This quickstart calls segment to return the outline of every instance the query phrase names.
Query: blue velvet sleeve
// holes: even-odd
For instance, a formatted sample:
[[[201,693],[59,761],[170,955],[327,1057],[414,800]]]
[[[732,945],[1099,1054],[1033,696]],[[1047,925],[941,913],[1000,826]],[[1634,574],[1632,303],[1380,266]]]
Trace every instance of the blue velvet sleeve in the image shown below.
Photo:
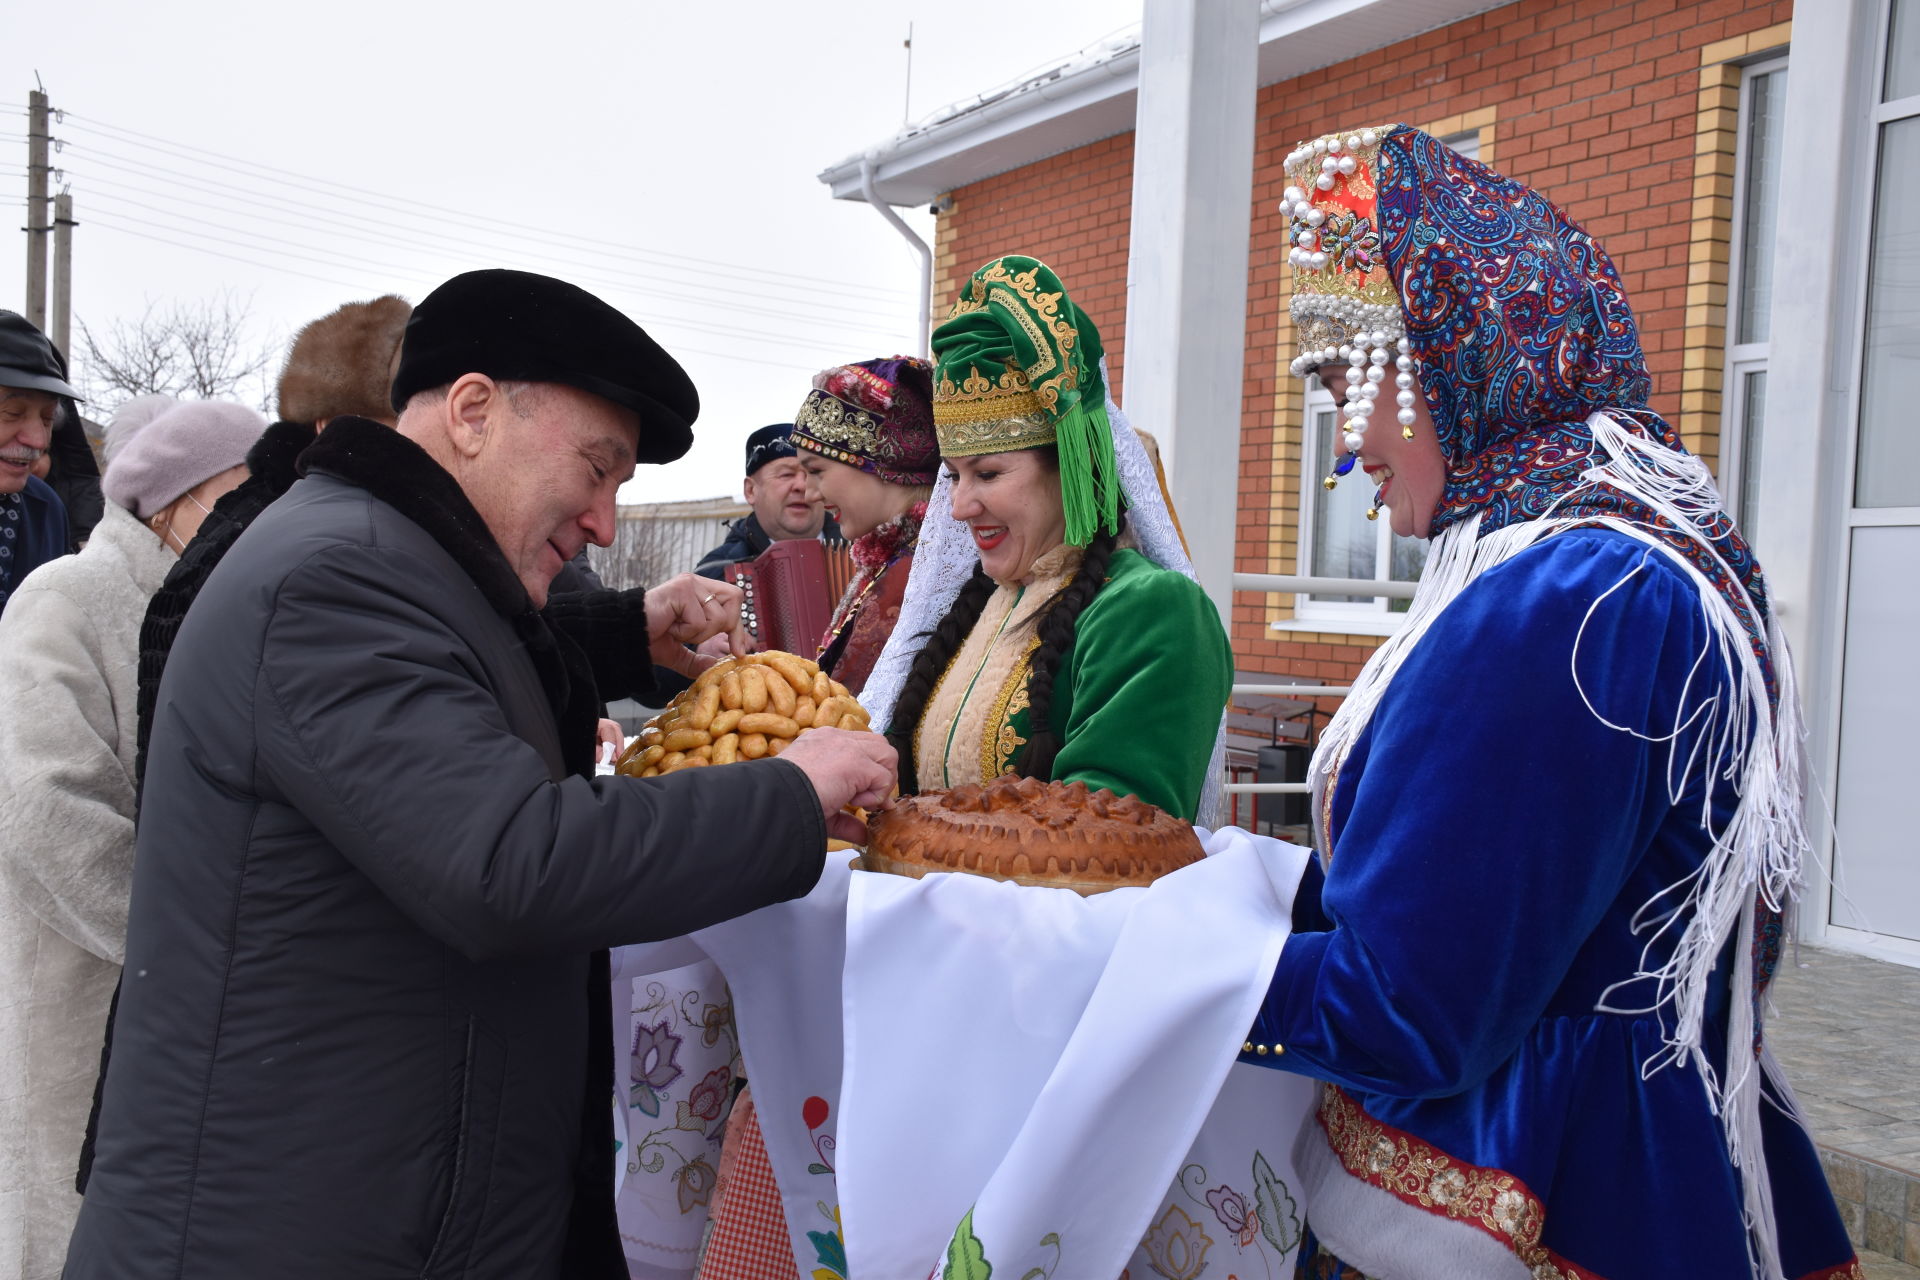
[[[1477,579],[1442,613],[1402,666],[1335,782],[1331,864],[1323,891],[1326,931],[1294,934],[1285,946],[1252,1038],[1285,1045],[1284,1056],[1260,1061],[1366,1091],[1403,1097],[1443,1097],[1475,1086],[1511,1055],[1554,998],[1576,957],[1620,894],[1672,803],[1667,784],[1668,743],[1647,740],[1673,731],[1677,711],[1723,687],[1696,587],[1665,556],[1622,534],[1582,530],[1548,539]]]

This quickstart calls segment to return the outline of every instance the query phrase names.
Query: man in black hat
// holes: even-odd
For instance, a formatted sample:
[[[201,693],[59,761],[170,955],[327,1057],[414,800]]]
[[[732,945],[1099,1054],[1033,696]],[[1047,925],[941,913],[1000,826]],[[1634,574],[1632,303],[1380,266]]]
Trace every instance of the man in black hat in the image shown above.
[[[747,439],[744,496],[753,511],[729,525],[727,540],[704,556],[694,572],[719,581],[728,565],[756,558],[776,541],[840,537],[839,529],[826,510],[817,485],[798,459],[790,438],[793,424],[773,424],[754,431]]]
[[[32,473],[51,446],[61,399],[78,399],[78,393],[67,382],[64,362],[45,335],[18,313],[0,310],[0,611],[22,579],[34,568],[71,550],[64,504],[49,485]]]
[[[457,277],[426,297],[409,320],[392,394],[398,428],[339,417],[302,456],[303,477],[232,546],[188,613],[159,691],[139,833],[123,985],[90,1182],[64,1274],[71,1279],[203,1276],[625,1277],[612,1197],[611,1062],[605,947],[677,935],[810,890],[820,872],[828,833],[861,834],[842,806],[879,803],[894,783],[892,752],[877,735],[815,730],[776,759],[641,779],[592,777],[595,711],[601,699],[645,692],[656,661],[685,672],[705,661],[686,647],[738,625],[735,590],[688,574],[647,591],[562,596],[543,610],[554,575],[585,544],[611,541],[615,492],[637,461],[668,462],[688,449],[698,398],[680,367],[627,318],[584,291],[545,277],[494,270]]]

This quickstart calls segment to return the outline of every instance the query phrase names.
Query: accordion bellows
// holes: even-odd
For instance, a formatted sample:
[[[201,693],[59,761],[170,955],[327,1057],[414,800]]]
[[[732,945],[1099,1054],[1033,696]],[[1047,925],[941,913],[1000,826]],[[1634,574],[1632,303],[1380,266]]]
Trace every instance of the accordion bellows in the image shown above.
[[[862,865],[867,869],[918,878],[933,872],[961,872],[1028,885],[1067,888],[1086,895],[1124,886],[1141,886],[1205,856],[1193,827],[1149,803],[1084,785],[1005,776],[982,785],[973,784],[915,795],[872,817]]]

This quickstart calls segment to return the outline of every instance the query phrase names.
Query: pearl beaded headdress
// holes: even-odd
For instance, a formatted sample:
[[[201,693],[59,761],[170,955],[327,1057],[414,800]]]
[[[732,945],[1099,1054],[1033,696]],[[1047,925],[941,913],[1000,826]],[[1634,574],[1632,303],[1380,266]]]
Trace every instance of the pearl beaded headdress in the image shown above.
[[[1391,363],[1395,366],[1397,416],[1404,436],[1410,440],[1415,417],[1413,368],[1401,302],[1387,271],[1377,213],[1376,164],[1381,143],[1396,126],[1384,125],[1347,133],[1334,133],[1302,145],[1287,156],[1283,166],[1290,181],[1279,209],[1289,218],[1289,262],[1294,272],[1290,312],[1303,349],[1290,365],[1295,376],[1305,377],[1324,364],[1342,361],[1349,365],[1346,397],[1342,409],[1342,433],[1347,452],[1324,483],[1330,488],[1354,466]]]

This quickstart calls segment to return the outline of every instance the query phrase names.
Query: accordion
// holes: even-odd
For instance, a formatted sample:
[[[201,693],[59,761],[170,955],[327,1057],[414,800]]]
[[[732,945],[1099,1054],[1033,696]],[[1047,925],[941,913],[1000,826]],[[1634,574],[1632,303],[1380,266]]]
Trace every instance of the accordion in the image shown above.
[[[853,575],[853,565],[846,541],[824,544],[819,538],[776,542],[756,559],[727,567],[725,577],[743,590],[742,619],[751,636],[762,647],[814,658],[837,604]]]

